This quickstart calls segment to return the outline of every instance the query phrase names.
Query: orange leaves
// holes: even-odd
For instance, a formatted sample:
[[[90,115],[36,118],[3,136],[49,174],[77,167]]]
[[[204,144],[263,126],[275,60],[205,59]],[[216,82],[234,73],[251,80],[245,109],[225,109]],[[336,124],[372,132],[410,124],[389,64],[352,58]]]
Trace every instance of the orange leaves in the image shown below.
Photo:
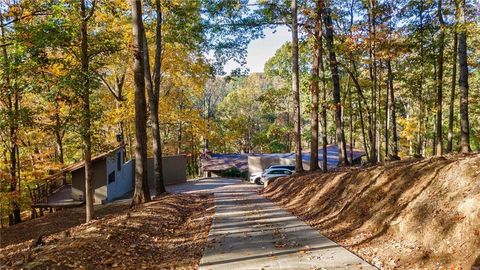
[[[194,195],[176,194],[163,197],[141,207],[131,210],[124,210],[129,206],[109,206],[101,208],[98,212],[100,219],[87,224],[79,225],[83,220],[84,208],[70,209],[54,213],[33,221],[28,224],[21,224],[9,229],[4,243],[11,246],[6,247],[9,251],[6,256],[0,256],[0,264],[10,266],[18,262],[25,265],[34,263],[38,263],[40,268],[50,268],[55,267],[59,264],[77,269],[109,269],[113,268],[128,269],[136,269],[141,268],[150,269],[193,268],[198,264],[207,240],[208,231],[212,220],[213,210],[213,195]],[[26,259],[24,246],[28,243],[28,239],[36,237],[38,233],[45,235],[45,245],[34,250],[33,262]],[[189,222],[203,217],[206,222]],[[129,224],[139,224],[139,226],[129,226]]]

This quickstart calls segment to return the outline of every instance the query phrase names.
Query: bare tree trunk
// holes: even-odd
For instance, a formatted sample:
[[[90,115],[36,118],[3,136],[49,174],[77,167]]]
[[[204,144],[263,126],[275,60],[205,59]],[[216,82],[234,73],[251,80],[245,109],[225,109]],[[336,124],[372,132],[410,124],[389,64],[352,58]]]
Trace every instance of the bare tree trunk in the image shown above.
[[[162,19],[160,0],[156,0],[157,16],[155,57],[154,72],[154,83],[152,80],[149,57],[148,44],[144,29],[143,32],[145,76],[146,88],[147,89],[150,112],[150,119],[152,123],[151,127],[153,142],[152,148],[154,156],[154,175],[155,189],[157,196],[165,192],[165,188],[163,178],[163,170],[162,157],[161,142],[159,112],[158,109],[159,108],[160,72],[161,65],[162,39],[161,35]]]
[[[56,147],[55,147],[57,158],[58,156],[58,162],[63,165],[64,163],[64,156],[63,141],[63,137],[60,130],[56,129],[54,133],[55,133]]]
[[[376,128],[377,148],[376,146],[377,152],[377,162],[383,162],[382,155],[382,136],[383,124],[381,111],[382,109],[382,86],[381,82],[383,81],[382,76],[382,60],[379,60],[378,63],[380,68],[376,71],[378,75],[378,78],[376,79],[377,85],[376,90],[377,88],[377,102],[376,109],[378,109],[377,115],[378,127]],[[376,67],[375,65],[375,69],[377,69]]]
[[[446,26],[442,15],[442,0],[438,0],[438,18],[440,25],[440,30],[438,43],[439,47],[439,53],[437,61],[438,62],[437,85],[437,95],[436,112],[437,116],[436,123],[436,156],[443,156],[443,143],[442,120],[443,116],[442,115],[443,90],[443,66],[444,48],[445,30]]]
[[[370,152],[368,146],[366,137],[364,120],[363,115],[363,110],[360,99],[358,102],[359,109],[360,121],[362,134],[363,144],[365,149],[366,157],[367,155],[367,160],[370,160],[369,154]]]
[[[393,144],[392,147],[392,157],[395,159],[399,159],[398,154],[398,141],[396,115],[395,99],[394,92],[393,83],[394,77],[391,66],[391,61],[390,59],[387,63],[388,74],[389,86],[389,97],[390,95],[389,109],[391,117],[392,135]]]
[[[55,138],[55,145],[56,145],[55,149],[57,160],[60,164],[64,165],[64,158],[63,139],[63,135],[61,130],[60,129],[60,124],[58,113],[57,111],[55,118],[56,118],[56,124],[54,132]],[[65,186],[66,182],[66,177],[63,177],[63,183]]]
[[[453,137],[454,115],[454,108],[456,87],[457,81],[456,82],[457,66],[457,61],[458,39],[458,35],[456,29],[457,28],[454,28],[453,49],[453,53],[452,74],[451,91],[449,109],[449,117],[448,136],[448,140],[446,152],[448,153],[452,152],[453,146]]]
[[[460,102],[460,124],[461,128],[460,145],[462,153],[467,153],[471,151],[470,144],[470,132],[468,108],[468,93],[469,89],[468,78],[467,47],[467,37],[465,11],[465,0],[457,0],[456,2],[458,29],[458,50],[459,72],[459,80]]]
[[[292,26],[292,89],[294,96],[294,123],[295,141],[296,147],[295,151],[296,155],[296,164],[295,171],[299,173],[304,171],[303,166],[302,157],[301,124],[300,101],[299,79],[298,38],[297,10],[297,0],[291,0]]]
[[[321,114],[322,128],[322,172],[328,172],[327,155],[327,143],[328,145],[327,136],[327,102],[326,85],[325,70],[323,58],[324,53],[323,46],[323,34],[321,30],[321,35],[319,41],[319,62],[320,68],[322,75],[321,79],[322,83],[322,110]],[[322,31],[322,21],[320,21],[320,28]]]
[[[151,112],[154,117],[153,121],[152,131],[154,139],[153,145],[155,172],[155,177],[156,193],[159,194],[163,193],[166,191],[164,183],[163,169],[162,156],[162,149],[160,128],[159,109],[160,88],[161,80],[161,72],[162,54],[163,50],[162,45],[162,25],[163,21],[160,0],[156,0],[156,18],[157,22],[156,29],[156,45],[154,69],[154,103],[151,109]]]
[[[390,89],[391,63],[390,65],[391,60],[389,59],[388,58],[386,65],[387,63],[387,83],[386,87],[385,106],[385,116],[386,114],[385,121],[385,159],[389,160],[390,150],[390,139],[390,130],[391,114],[391,110],[390,93]]]
[[[182,151],[183,132],[183,128],[182,121],[179,121],[178,133],[177,142],[177,155],[180,155]],[[182,108],[183,107],[180,107],[180,111]]]
[[[311,86],[310,84],[311,92],[312,103],[311,120],[311,143],[310,152],[311,156],[310,161],[310,171],[314,171],[319,169],[318,160],[319,125],[319,84],[320,58],[322,57],[319,43],[321,42],[320,39],[322,38],[321,33],[321,10],[320,5],[322,4],[322,0],[317,0],[316,9],[316,17],[314,35],[314,50],[312,67],[311,76]]]
[[[349,137],[350,144],[349,142],[350,154],[349,152],[350,158],[350,163],[353,163],[353,157],[354,159],[353,152],[354,143],[353,140],[353,135],[354,131],[353,118],[354,114],[353,113],[353,105],[351,89],[351,88],[348,82],[348,95],[350,108],[349,115],[349,130],[350,134],[349,135],[350,139]],[[350,83],[350,78],[348,80]]]
[[[372,163],[372,157],[370,157],[371,153],[371,146],[370,149],[366,140],[365,126],[363,118],[363,112],[362,101],[366,107],[367,117],[367,122],[372,124],[372,114],[368,106],[368,102],[358,81],[356,68],[355,61],[353,61],[353,57],[351,54],[351,66],[355,69],[355,74],[348,68],[345,69],[351,78],[357,91],[357,93],[360,99],[359,102],[359,109],[361,121],[362,129],[362,133],[364,141],[363,142],[368,160]],[[373,141],[372,129],[368,128],[368,136],[370,143]]]
[[[82,87],[82,92],[81,94],[83,110],[82,121],[82,129],[83,151],[85,166],[85,190],[86,212],[86,223],[92,220],[94,216],[94,210],[93,206],[94,200],[94,193],[92,183],[93,173],[91,160],[92,152],[91,129],[90,95],[89,61],[88,50],[88,21],[93,14],[95,6],[95,1],[92,2],[92,6],[88,15],[85,0],[81,0],[80,6],[81,24],[80,34],[81,36],[81,55]]]
[[[150,192],[148,187],[147,174],[147,133],[146,129],[147,109],[145,94],[145,74],[143,33],[142,10],[141,0],[131,0],[132,10],[132,25],[134,41],[133,53],[134,55],[134,63],[133,68],[134,72],[135,106],[135,129],[136,133],[135,137],[136,141],[135,150],[135,186],[132,204],[133,205],[144,203],[150,201]]]
[[[422,155],[423,143],[422,125],[423,125],[425,121],[424,108],[425,106],[423,96],[424,70],[424,39],[423,35],[424,28],[423,21],[424,15],[423,11],[424,7],[423,4],[424,4],[423,0],[420,2],[421,6],[419,12],[420,28],[421,34],[420,39],[421,37],[420,48],[420,77],[418,89],[419,89],[418,93],[419,107],[418,121],[417,132],[417,144],[415,150],[415,155],[420,156]]]
[[[8,150],[10,157],[9,163],[10,169],[10,191],[13,192],[17,191],[17,185],[20,181],[19,179],[20,175],[16,173],[19,172],[18,160],[19,160],[17,139],[18,123],[15,117],[18,115],[19,103],[19,98],[18,91],[11,84],[9,68],[9,60],[6,46],[2,46],[2,52],[4,60],[5,77],[6,85],[9,91],[7,91],[7,108],[9,117],[8,121],[9,131],[9,141]],[[10,201],[12,211],[9,215],[9,225],[17,224],[21,222],[21,214],[20,207],[17,201],[14,199]],[[2,10],[0,12],[0,26],[2,43],[5,44],[5,30]]]
[[[323,19],[325,24],[326,32],[326,42],[329,53],[329,60],[332,77],[333,85],[333,95],[335,106],[335,114],[336,134],[337,142],[339,150],[339,163],[342,165],[347,165],[349,164],[347,156],[347,152],[344,132],[342,122],[342,111],[341,96],[340,83],[338,71],[338,65],[335,52],[334,45],[334,34],[332,21],[329,7],[323,7]]]
[[[371,144],[370,162],[375,163],[378,161],[377,150],[377,109],[377,80],[376,51],[376,17],[374,9],[375,9],[376,1],[374,0],[369,0],[368,4],[369,30],[370,39],[369,54],[370,60],[369,69],[370,77],[372,85],[371,89],[372,97],[371,104],[371,108],[370,131],[371,139],[370,146]]]
[[[348,81],[348,92],[350,108],[350,158],[350,162],[353,163],[353,157],[354,159],[353,150],[354,145],[353,138],[353,133],[354,133],[353,129],[354,127],[353,122],[354,122],[353,118],[354,112],[353,107],[353,103],[352,94],[350,86],[350,80],[351,78],[349,76]],[[354,10],[355,0],[351,0],[350,9],[350,17],[349,34],[350,38],[353,38],[353,34],[354,14]],[[351,50],[349,55],[351,62],[353,62],[353,53]]]

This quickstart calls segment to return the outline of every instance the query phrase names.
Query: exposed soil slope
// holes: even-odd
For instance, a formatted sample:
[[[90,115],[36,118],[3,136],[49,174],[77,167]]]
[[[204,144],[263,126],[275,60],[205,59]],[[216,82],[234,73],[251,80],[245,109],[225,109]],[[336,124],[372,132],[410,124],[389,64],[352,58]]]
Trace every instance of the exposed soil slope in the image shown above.
[[[314,173],[278,179],[264,190],[264,195],[288,209],[327,236],[345,246],[379,268],[386,269],[461,269],[469,269],[480,264],[480,153],[464,156],[449,156],[445,158],[436,158],[399,161],[380,166],[345,169],[325,174]]]
[[[77,226],[67,230],[52,234],[44,238],[45,243],[37,247],[31,248],[33,241],[25,241],[17,244],[13,244],[0,249],[0,269],[139,269],[196,269],[207,241],[207,236],[212,220],[214,205],[213,194],[172,194],[160,198],[134,209],[124,210],[89,223]],[[30,226],[31,230],[36,230],[35,226]],[[49,224],[40,224],[40,226],[49,226]]]

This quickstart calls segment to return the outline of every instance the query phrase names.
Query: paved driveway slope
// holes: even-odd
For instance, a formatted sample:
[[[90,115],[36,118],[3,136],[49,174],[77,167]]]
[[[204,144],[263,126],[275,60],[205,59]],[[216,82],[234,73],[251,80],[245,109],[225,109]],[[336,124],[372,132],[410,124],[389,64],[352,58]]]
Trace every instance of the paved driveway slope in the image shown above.
[[[215,211],[214,220],[208,236],[208,243],[200,263],[200,269],[205,270],[225,269],[229,270],[240,269],[376,269],[349,251],[320,234],[315,230],[294,216],[258,194],[261,187],[235,179],[217,178],[209,178],[170,187],[169,192],[213,192],[215,196]]]

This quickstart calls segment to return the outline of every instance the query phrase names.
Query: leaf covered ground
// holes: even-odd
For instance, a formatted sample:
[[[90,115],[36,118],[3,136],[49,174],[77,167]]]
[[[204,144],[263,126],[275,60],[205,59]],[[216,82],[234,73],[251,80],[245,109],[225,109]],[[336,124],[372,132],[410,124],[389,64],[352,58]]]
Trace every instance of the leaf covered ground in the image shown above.
[[[101,210],[99,219],[86,224],[73,225],[72,219],[78,219],[78,223],[84,218],[83,211],[79,209],[66,210],[23,224],[16,230],[16,226],[9,228],[7,233],[14,236],[4,237],[4,245],[0,250],[0,269],[140,269],[197,269],[206,242],[214,211],[214,200],[212,194],[170,194],[133,209],[129,209],[124,205],[113,205]],[[31,247],[38,235],[44,235],[42,244],[36,247]],[[3,236],[7,231],[2,231]]]
[[[311,173],[279,179],[267,187],[263,195],[289,210],[328,237],[349,249],[372,264],[382,269],[475,269],[480,266],[480,187],[480,153],[470,155],[454,155],[443,158],[416,159],[393,162],[385,165],[362,168],[345,168],[329,173]]]

